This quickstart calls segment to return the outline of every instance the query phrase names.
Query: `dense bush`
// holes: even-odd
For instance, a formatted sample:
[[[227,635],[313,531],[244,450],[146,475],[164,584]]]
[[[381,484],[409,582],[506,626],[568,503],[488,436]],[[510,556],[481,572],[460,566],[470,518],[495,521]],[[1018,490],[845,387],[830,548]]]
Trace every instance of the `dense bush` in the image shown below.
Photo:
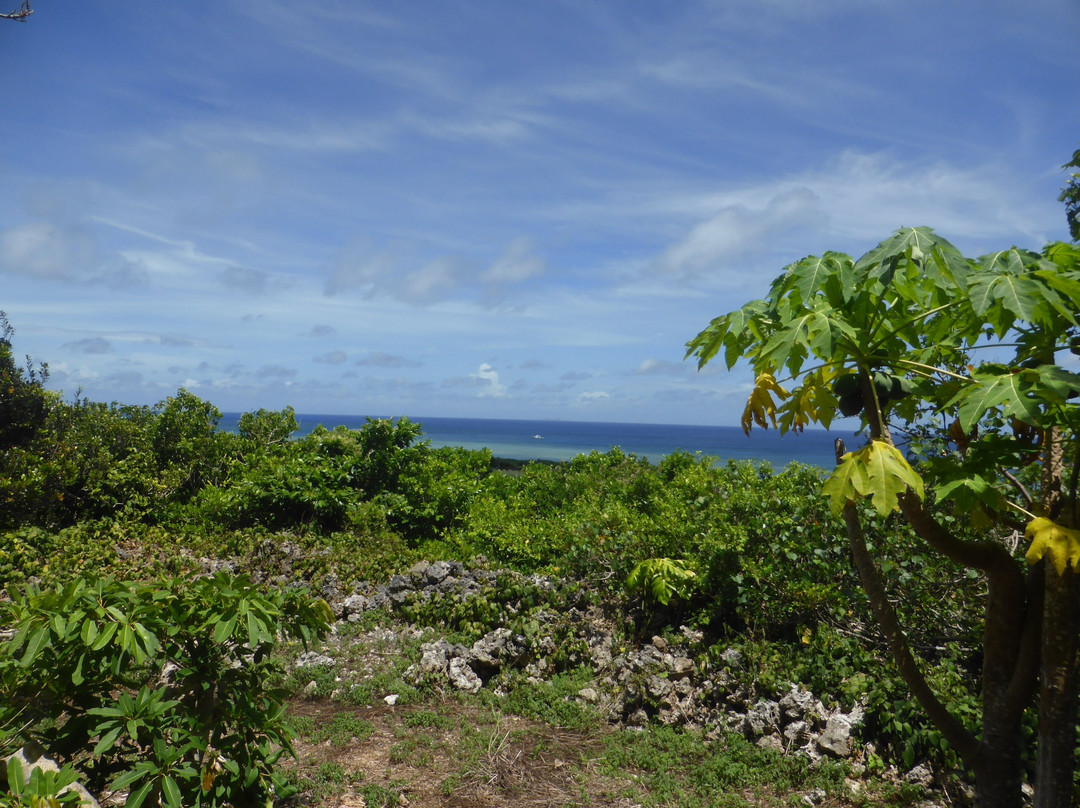
[[[324,636],[332,617],[324,603],[310,600],[302,590],[258,591],[247,579],[218,576],[167,580],[151,585],[125,583],[110,579],[80,579],[46,590],[33,586],[15,590],[11,601],[0,604],[0,621],[15,633],[0,649],[0,679],[5,697],[0,706],[0,746],[8,751],[36,740],[66,768],[77,770],[94,792],[106,787],[130,791],[126,805],[211,806],[264,804],[279,785],[273,766],[282,753],[291,751],[290,732],[283,720],[283,692],[272,687],[279,668],[270,653],[279,634],[306,642]]]

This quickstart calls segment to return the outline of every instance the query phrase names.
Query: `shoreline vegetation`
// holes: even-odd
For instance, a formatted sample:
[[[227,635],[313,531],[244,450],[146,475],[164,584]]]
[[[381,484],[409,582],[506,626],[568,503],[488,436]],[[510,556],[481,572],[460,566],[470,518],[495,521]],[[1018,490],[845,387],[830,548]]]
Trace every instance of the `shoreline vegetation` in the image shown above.
[[[0,647],[0,743],[4,756],[35,742],[95,795],[124,794],[129,804],[201,804],[402,805],[533,805],[555,794],[566,805],[892,805],[929,799],[963,804],[967,788],[951,750],[908,698],[862,597],[841,530],[819,495],[822,470],[795,463],[783,469],[675,453],[654,464],[614,449],[557,463],[493,458],[490,452],[427,447],[416,423],[372,419],[361,430],[319,429],[295,440],[292,410],[247,412],[235,434],[219,430],[217,409],[183,389],[153,408],[63,399],[43,388],[44,369],[16,366],[9,338],[0,344],[4,454],[0,466],[0,612],[9,631]],[[984,582],[925,554],[900,520],[866,511],[867,537],[882,555],[885,584],[914,630],[910,641],[930,660],[935,684],[963,709],[977,709],[977,595]],[[804,756],[834,715],[850,723],[846,752]],[[769,718],[788,692],[804,693],[817,707],[797,718]],[[8,771],[8,790],[58,790],[57,779],[19,784]],[[539,779],[535,783],[510,776],[523,759]],[[416,586],[420,571],[439,580]]]

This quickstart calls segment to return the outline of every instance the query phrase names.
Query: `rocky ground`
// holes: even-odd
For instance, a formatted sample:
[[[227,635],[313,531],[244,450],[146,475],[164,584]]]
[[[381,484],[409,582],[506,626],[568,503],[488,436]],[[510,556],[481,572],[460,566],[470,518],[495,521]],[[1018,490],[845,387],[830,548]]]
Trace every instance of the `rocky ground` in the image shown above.
[[[629,643],[611,614],[582,596],[549,613],[537,592],[555,592],[557,581],[440,562],[422,562],[381,586],[358,582],[346,589],[331,580],[322,591],[338,617],[334,633],[321,648],[299,654],[289,663],[299,695],[291,708],[301,735],[297,773],[306,790],[308,804],[457,806],[596,805],[622,806],[700,804],[680,799],[676,783],[670,796],[660,795],[647,758],[639,765],[614,765],[620,744],[639,745],[652,736],[692,738],[705,755],[736,748],[789,770],[809,773],[791,790],[780,783],[732,781],[718,804],[797,804],[808,805],[908,804],[943,805],[964,797],[961,786],[922,763],[904,772],[881,764],[874,747],[858,740],[862,709],[840,710],[828,698],[791,683],[778,693],[755,685],[755,675],[736,648],[708,648],[700,632],[684,627]],[[494,586],[526,594],[498,602],[502,619],[525,630],[498,625],[469,643],[434,619],[491,596]],[[529,620],[506,620],[507,615],[526,615]],[[418,614],[434,625],[418,625]]]

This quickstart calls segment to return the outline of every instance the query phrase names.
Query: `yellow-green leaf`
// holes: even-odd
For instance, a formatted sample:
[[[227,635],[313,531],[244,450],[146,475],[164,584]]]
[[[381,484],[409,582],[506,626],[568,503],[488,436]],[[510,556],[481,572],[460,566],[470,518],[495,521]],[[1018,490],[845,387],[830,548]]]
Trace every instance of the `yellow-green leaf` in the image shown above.
[[[782,401],[788,397],[789,393],[778,384],[771,373],[762,373],[756,379],[754,388],[749,398],[741,420],[742,428],[748,435],[754,422],[763,428],[768,428],[768,420],[772,422],[773,428],[777,427],[776,415],[777,405],[773,398],[773,393]]]
[[[1032,566],[1048,555],[1059,575],[1063,575],[1070,562],[1074,571],[1080,571],[1080,530],[1070,529],[1057,524],[1051,520],[1043,517],[1038,517],[1030,522],[1025,529],[1025,536],[1032,543],[1026,554],[1026,561]]]
[[[840,462],[834,471],[825,482],[822,489],[822,494],[829,497],[831,510],[838,515],[843,511],[845,505],[849,502],[854,502],[862,497],[861,491],[865,489],[866,468],[864,464],[855,460],[855,452],[848,452],[842,457]]]
[[[924,483],[898,449],[885,441],[875,440],[858,450],[844,455],[836,469],[823,486],[822,493],[830,498],[830,505],[835,513],[841,512],[845,504],[869,496],[874,509],[883,516],[897,509],[899,495],[910,490],[922,499],[924,495]]]
[[[865,452],[868,475],[868,487],[863,493],[870,496],[874,508],[882,516],[898,509],[898,496],[908,490],[913,491],[921,500],[924,496],[923,481],[896,447],[884,441],[876,440],[859,452]]]

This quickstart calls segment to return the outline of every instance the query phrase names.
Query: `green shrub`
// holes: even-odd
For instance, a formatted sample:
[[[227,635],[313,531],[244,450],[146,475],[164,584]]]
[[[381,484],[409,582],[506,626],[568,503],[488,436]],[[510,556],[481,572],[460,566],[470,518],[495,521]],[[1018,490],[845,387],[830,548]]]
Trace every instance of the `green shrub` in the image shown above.
[[[306,642],[323,636],[332,618],[324,603],[312,601],[300,590],[259,591],[245,579],[218,576],[170,580],[154,585],[130,584],[107,578],[95,581],[78,580],[46,590],[30,585],[0,606],[2,622],[14,629],[14,635],[0,647],[0,678],[6,698],[0,706],[0,745],[10,749],[36,740],[55,758],[79,771],[91,789],[129,789],[128,806],[146,804],[219,806],[266,801],[280,784],[272,766],[283,752],[291,752],[291,733],[284,720],[283,693],[271,685],[280,672],[270,652],[279,633]]]

